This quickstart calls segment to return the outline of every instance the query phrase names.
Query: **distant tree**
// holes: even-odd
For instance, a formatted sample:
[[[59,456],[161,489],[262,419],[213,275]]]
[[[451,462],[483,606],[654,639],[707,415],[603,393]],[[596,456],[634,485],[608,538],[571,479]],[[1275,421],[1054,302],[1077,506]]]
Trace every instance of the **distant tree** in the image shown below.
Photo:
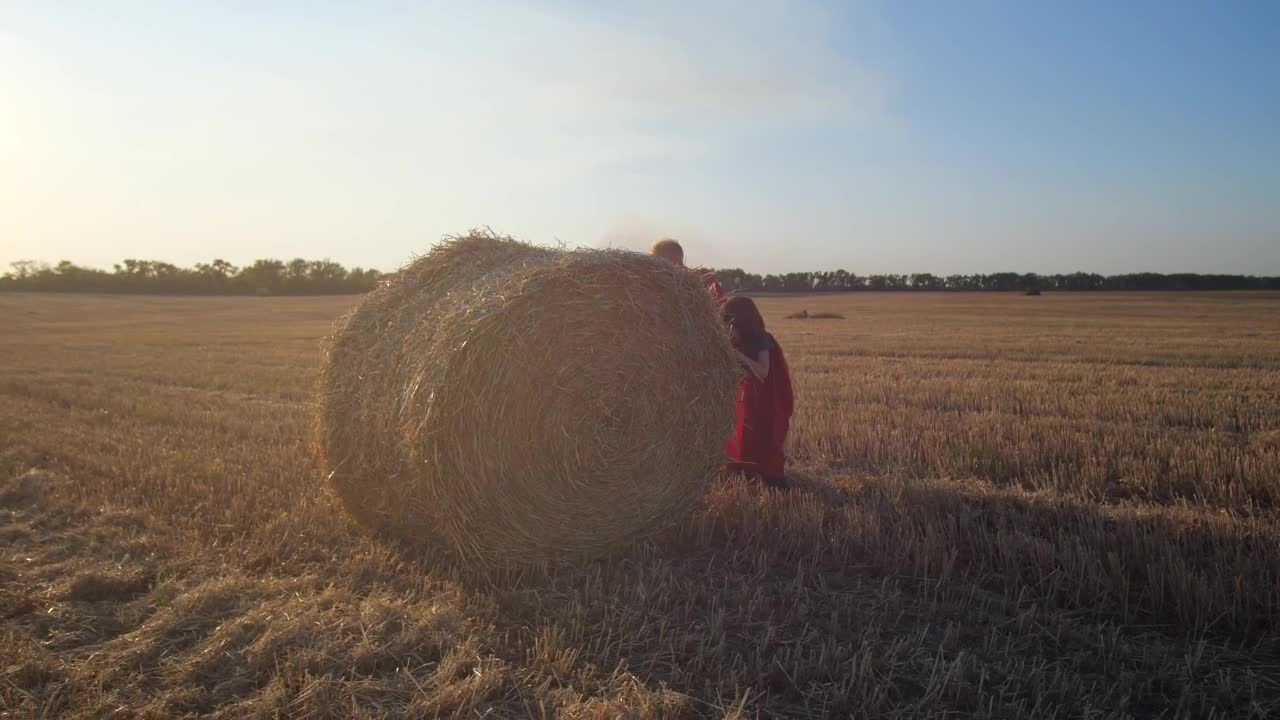
[[[302,285],[306,283],[309,276],[310,264],[307,260],[300,258],[295,258],[287,263],[284,270],[284,275],[286,280],[291,283]]]
[[[315,288],[317,292],[332,293],[341,292],[348,278],[347,270],[340,264],[327,260],[313,261],[308,264],[307,277],[311,287]]]
[[[348,274],[347,284],[345,290],[348,292],[366,292],[375,288],[378,282],[384,276],[381,272],[371,269],[364,269],[357,267],[351,270]]]
[[[721,269],[713,271],[723,287],[727,291],[732,291],[741,287],[742,276],[744,273],[739,269]]]
[[[810,273],[791,272],[786,274],[782,278],[782,286],[785,291],[792,292],[804,292],[812,290],[812,281]]]
[[[30,277],[48,269],[47,265],[38,261],[28,260],[19,260],[10,263],[14,277],[21,279]]]
[[[256,260],[253,265],[243,268],[237,278],[259,295],[279,294],[283,288],[285,276],[285,264],[279,260],[271,259]]]
[[[917,290],[940,290],[945,288],[945,284],[943,280],[929,273],[918,273],[910,275],[909,282],[911,288]]]
[[[196,265],[194,275],[190,282],[192,288],[198,288],[202,292],[217,294],[228,294],[236,290],[231,281],[238,271],[234,265],[222,259],[216,259],[209,263],[200,263]]]
[[[1001,272],[986,276],[987,280],[985,289],[999,291],[1006,291],[1017,290],[1020,277],[1017,273],[1009,272]]]
[[[1102,288],[1104,279],[1101,275],[1080,272],[1076,272],[1066,275],[1055,275],[1051,286],[1058,290],[1079,291],[1097,290]]]

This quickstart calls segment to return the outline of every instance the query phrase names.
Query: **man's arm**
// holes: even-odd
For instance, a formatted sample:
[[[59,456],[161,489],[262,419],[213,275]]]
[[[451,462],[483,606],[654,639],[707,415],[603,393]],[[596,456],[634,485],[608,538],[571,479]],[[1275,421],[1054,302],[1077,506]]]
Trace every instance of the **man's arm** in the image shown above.
[[[702,278],[704,283],[709,290],[718,305],[726,302],[726,295],[716,276],[710,270],[702,272]]]

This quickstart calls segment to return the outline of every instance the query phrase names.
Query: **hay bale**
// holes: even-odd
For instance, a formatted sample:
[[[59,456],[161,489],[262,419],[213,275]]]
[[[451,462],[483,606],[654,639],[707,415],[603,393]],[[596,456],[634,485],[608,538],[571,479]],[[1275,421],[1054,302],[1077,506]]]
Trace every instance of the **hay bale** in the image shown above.
[[[474,234],[445,242],[374,291],[344,319],[329,343],[322,375],[321,446],[333,490],[359,522],[413,540],[442,541],[466,558],[497,564],[579,558],[601,554],[670,523],[693,504],[720,465],[734,416],[734,394],[740,371],[726,333],[704,287],[695,275],[648,256],[618,251],[544,249],[489,235]]]
[[[786,315],[785,319],[795,320],[822,319],[835,319],[844,320],[845,316],[837,313],[826,311],[820,311],[811,313],[802,309],[800,311]]]

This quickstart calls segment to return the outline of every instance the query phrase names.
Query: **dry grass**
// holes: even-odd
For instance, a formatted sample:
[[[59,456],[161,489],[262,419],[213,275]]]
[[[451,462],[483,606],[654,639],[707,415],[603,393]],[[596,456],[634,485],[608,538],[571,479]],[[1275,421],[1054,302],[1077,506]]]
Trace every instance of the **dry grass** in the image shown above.
[[[867,295],[766,300],[762,306],[791,361],[799,398],[793,433],[799,488],[786,496],[734,484],[715,487],[690,519],[655,540],[583,567],[482,574],[440,556],[372,541],[319,493],[322,471],[307,441],[320,338],[350,299],[196,299],[0,296],[0,712],[15,717],[181,716],[264,717],[844,717],[1267,717],[1280,709],[1280,297],[1273,295]],[[844,321],[816,324],[782,319],[799,308],[845,315]]]

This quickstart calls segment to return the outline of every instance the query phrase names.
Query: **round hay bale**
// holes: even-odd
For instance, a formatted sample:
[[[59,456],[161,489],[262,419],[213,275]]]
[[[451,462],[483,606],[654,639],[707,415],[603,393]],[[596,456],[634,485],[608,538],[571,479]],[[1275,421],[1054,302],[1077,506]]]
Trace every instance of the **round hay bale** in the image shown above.
[[[713,303],[696,275],[649,256],[613,250],[550,250],[486,234],[448,240],[376,289],[344,319],[329,342],[322,374],[321,443],[332,489],[360,523],[414,541],[442,541],[468,559],[505,564],[595,557],[665,526],[694,504],[724,460],[723,448],[732,428],[739,365]]]

